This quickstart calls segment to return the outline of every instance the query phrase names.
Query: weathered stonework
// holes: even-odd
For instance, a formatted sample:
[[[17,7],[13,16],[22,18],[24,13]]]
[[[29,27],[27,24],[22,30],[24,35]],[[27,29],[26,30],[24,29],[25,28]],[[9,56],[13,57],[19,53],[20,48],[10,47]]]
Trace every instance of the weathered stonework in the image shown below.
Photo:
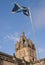
[[[32,62],[36,61],[36,50],[34,45],[31,40],[27,39],[26,38],[24,32],[20,38],[20,40],[16,45],[16,57],[22,59],[23,59],[23,56],[25,60],[29,62],[32,61]]]
[[[36,53],[36,51],[35,46],[31,40],[26,38],[24,32],[23,33],[20,38],[19,42],[16,43],[16,48],[15,46],[16,50],[16,55],[14,54],[13,56],[6,54],[2,52],[0,52],[0,65],[45,65],[45,58],[43,59],[37,60]]]

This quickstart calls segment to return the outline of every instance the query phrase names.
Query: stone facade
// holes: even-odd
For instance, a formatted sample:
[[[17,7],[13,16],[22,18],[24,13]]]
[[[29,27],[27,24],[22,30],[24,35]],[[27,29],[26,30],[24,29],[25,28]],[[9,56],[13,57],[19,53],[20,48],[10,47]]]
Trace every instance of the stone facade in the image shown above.
[[[16,57],[21,59],[25,58],[24,59],[29,62],[32,61],[32,62],[36,61],[36,50],[34,45],[31,40],[27,39],[26,38],[24,32],[20,38],[20,40],[21,41],[17,42],[16,47]]]
[[[16,54],[13,55],[13,56],[0,52],[0,65],[45,65],[45,58],[43,59],[37,60],[36,53],[35,45],[33,43],[30,39],[27,39],[24,33],[24,31],[20,37],[20,39],[16,44],[16,48],[15,46],[16,50]]]

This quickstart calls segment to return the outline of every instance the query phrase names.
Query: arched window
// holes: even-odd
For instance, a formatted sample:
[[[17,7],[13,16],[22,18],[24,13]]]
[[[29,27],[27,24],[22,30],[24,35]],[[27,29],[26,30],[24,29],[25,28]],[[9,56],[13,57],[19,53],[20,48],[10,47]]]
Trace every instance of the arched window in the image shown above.
[[[32,59],[34,63],[34,58],[32,58]]]

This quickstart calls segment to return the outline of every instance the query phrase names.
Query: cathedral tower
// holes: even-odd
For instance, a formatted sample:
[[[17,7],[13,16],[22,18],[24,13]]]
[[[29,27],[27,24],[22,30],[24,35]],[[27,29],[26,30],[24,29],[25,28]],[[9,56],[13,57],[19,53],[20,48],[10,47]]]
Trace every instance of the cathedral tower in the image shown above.
[[[19,43],[18,41],[16,44],[16,57],[22,59],[23,59],[24,57],[25,61],[31,62],[29,61],[34,62],[36,61],[36,50],[34,45],[30,39],[27,39],[24,33],[24,31],[20,37]]]

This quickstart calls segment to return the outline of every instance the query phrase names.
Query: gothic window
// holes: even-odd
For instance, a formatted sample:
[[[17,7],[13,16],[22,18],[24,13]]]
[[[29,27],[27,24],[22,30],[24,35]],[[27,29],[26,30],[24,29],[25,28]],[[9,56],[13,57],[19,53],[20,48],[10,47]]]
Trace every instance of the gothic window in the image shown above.
[[[31,48],[31,52],[30,53],[33,58],[34,54],[34,53],[32,49]]]
[[[26,45],[26,42],[24,42],[24,45]]]
[[[29,45],[28,43],[28,47],[32,47]]]
[[[24,45],[25,41],[23,38],[23,43]]]
[[[34,58],[32,59],[33,61],[34,63]]]
[[[13,59],[9,57],[6,57],[6,59],[7,61],[11,61]]]

